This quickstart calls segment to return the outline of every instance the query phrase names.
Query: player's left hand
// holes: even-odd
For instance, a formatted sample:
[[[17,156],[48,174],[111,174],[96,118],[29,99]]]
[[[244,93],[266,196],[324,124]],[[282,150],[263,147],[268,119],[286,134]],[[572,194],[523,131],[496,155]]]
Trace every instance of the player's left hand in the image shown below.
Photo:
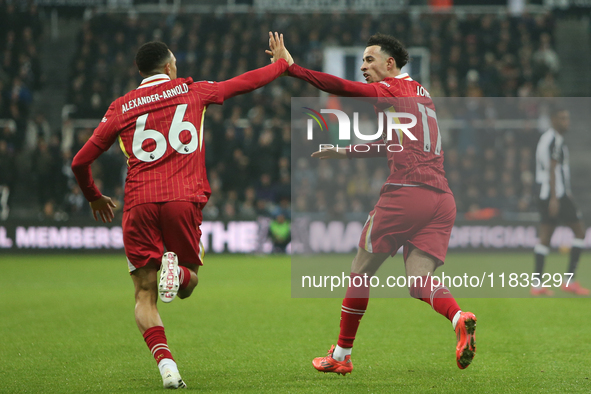
[[[104,223],[108,222],[112,222],[114,217],[113,208],[117,208],[115,204],[110,197],[103,195],[97,200],[93,201],[89,203],[94,217],[95,221],[98,221],[97,212],[100,216],[103,222]]]
[[[323,148],[322,150],[316,151],[311,154],[311,157],[321,159],[321,160],[326,159],[346,159],[347,157],[346,150],[342,148],[341,149],[335,148]]]

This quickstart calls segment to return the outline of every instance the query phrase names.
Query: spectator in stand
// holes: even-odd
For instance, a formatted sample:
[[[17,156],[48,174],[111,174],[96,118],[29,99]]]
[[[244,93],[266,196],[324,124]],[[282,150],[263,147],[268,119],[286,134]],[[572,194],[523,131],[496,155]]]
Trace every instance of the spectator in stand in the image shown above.
[[[160,15],[124,16],[98,13],[84,23],[76,39],[76,51],[69,67],[68,101],[79,108],[74,116],[80,118],[101,117],[110,101],[137,87],[140,79],[132,65],[131,55],[144,43],[157,38],[170,42],[177,56],[179,73],[209,80],[223,80],[249,69],[265,65],[269,61],[260,48],[266,46],[266,34],[277,21],[290,30],[290,46],[293,56],[316,70],[322,70],[324,47],[331,45],[360,45],[376,32],[395,35],[406,45],[428,46],[431,54],[429,91],[433,97],[498,96],[554,96],[559,94],[556,77],[561,65],[555,50],[553,15],[525,15],[518,18],[490,15],[471,15],[461,18],[454,14],[420,15],[417,19],[405,13],[397,16],[395,23],[382,21],[373,14],[335,14],[328,15],[295,15],[245,14],[171,15],[164,21]],[[235,160],[235,148],[240,147],[239,162],[249,162],[241,182],[260,191],[259,179],[266,172],[270,177],[269,189],[276,191],[285,188],[285,160],[291,161],[292,136],[289,120],[291,97],[318,96],[318,91],[298,80],[284,78],[265,88],[264,93],[236,97],[228,107],[209,108],[205,118],[204,135],[208,149],[206,157],[208,171],[218,173],[224,181],[222,189],[228,190],[227,162]],[[25,134],[33,95],[44,84],[39,56],[41,39],[46,24],[33,3],[0,0],[0,119],[12,119],[18,124],[14,133],[0,133],[16,161],[25,148]],[[481,171],[476,165],[489,142],[480,141],[480,134],[467,129],[464,138],[443,143],[447,161],[450,149],[458,152],[458,164],[448,172],[460,209],[483,204],[465,195],[474,184],[474,173]],[[531,192],[518,175],[522,165],[519,151],[528,144],[518,140],[507,152],[496,151],[497,177],[510,170],[515,192],[523,209],[536,209],[527,203]],[[306,188],[316,188],[315,168],[295,167],[292,180]],[[360,177],[363,170],[368,181],[379,175],[374,164],[368,163],[365,170],[352,168],[347,177]],[[351,209],[351,204],[371,204],[360,190],[338,203]],[[104,183],[111,189],[122,183],[120,170],[104,171]],[[204,214],[219,215],[225,198],[213,198]],[[63,149],[75,151],[89,138],[82,129],[70,147],[65,140]],[[327,186],[338,183],[336,179],[326,184],[325,201],[335,201],[334,190]],[[271,193],[270,206],[276,206],[285,192]],[[495,132],[487,136],[494,143],[503,144],[503,136]],[[294,149],[305,147],[308,142],[294,135]],[[486,186],[477,187],[475,194],[481,199],[487,195]],[[325,205],[307,201],[308,209],[316,210]],[[236,213],[240,214],[245,197],[240,196]],[[471,167],[462,166],[467,151]],[[63,199],[52,195],[58,209]],[[31,185],[26,192],[32,196],[35,192]],[[499,188],[496,193],[503,196],[505,188]],[[510,153],[513,148],[518,150],[512,158]],[[18,174],[24,179],[33,174]],[[539,137],[534,129],[533,141]],[[55,159],[63,166],[62,157]],[[532,169],[532,158],[527,167]]]
[[[268,234],[273,244],[273,253],[285,253],[288,245],[291,241],[291,224],[285,217],[284,213],[278,213],[275,217],[269,224],[269,229]]]

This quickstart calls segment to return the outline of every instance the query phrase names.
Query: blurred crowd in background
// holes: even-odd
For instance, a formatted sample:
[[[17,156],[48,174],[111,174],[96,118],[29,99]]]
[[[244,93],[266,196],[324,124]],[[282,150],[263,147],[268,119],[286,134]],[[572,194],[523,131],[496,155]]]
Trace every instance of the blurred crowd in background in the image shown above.
[[[268,30],[284,32],[286,45],[297,63],[315,70],[322,70],[323,50],[328,45],[364,46],[369,36],[377,32],[394,35],[407,46],[428,47],[430,52],[430,92],[433,97],[552,97],[560,94],[556,80],[560,67],[553,40],[553,21],[550,15],[525,15],[518,18],[494,15],[470,15],[460,19],[454,14],[411,16],[403,14],[388,17],[353,14],[262,15],[258,14],[188,15],[119,15],[99,14],[86,21],[78,35],[75,56],[64,60],[64,72],[69,72],[68,101],[76,106],[74,118],[101,119],[112,100],[137,87],[141,79],[132,60],[139,45],[152,40],[166,42],[176,56],[179,76],[190,76],[197,80],[221,81],[267,64]],[[320,91],[295,78],[281,78],[256,92],[230,99],[222,106],[210,105],[205,117],[204,132],[208,173],[213,195],[204,212],[205,219],[254,218],[261,215],[288,214],[291,206],[291,178],[312,171],[313,182],[323,186],[310,193],[294,191],[294,207],[300,212],[328,212],[333,216],[355,211],[366,215],[376,201],[380,188],[388,174],[387,164],[361,160],[351,161],[337,170],[323,160],[316,169],[291,159],[290,101],[292,97],[316,97]],[[92,129],[77,128],[71,142],[63,144],[61,130],[47,130],[42,114],[31,114],[26,111],[33,93],[43,81],[36,53],[43,27],[33,8],[16,14],[0,12],[0,61],[1,119],[12,119],[17,123],[14,132],[3,127],[0,136],[0,183],[9,185],[18,179],[36,179],[29,188],[38,195],[38,210],[71,216],[88,215],[88,206],[68,169],[72,157],[92,134]],[[539,130],[480,131],[456,130],[444,140],[446,172],[461,213],[493,208],[511,212],[534,212],[533,179],[535,145],[539,136]],[[117,145],[93,164],[93,172],[103,193],[114,197],[121,204],[127,162]],[[39,137],[34,148],[22,144],[26,118],[36,121]],[[16,172],[19,153],[26,149],[35,151],[29,174]],[[333,185],[342,186],[335,195]]]
[[[19,8],[12,4],[7,4],[4,0],[0,0],[0,219],[5,219],[8,215],[8,203],[15,204],[15,200],[9,201],[10,190],[19,177],[18,155],[35,148],[25,144],[27,133],[36,134],[40,133],[46,136],[45,145],[40,145],[43,154],[37,157],[30,167],[39,171],[30,171],[24,174],[31,183],[38,183],[44,174],[52,170],[60,170],[61,160],[58,143],[56,157],[48,157],[49,148],[47,143],[52,133],[42,115],[31,114],[31,107],[35,93],[39,91],[43,82],[42,66],[39,57],[39,47],[44,27],[37,8],[34,4]],[[45,193],[39,202],[52,198],[51,193]],[[59,129],[54,134],[59,141]]]
[[[460,217],[473,220],[484,220],[499,216],[514,219],[531,220],[536,211],[537,205],[534,163],[536,146],[542,130],[547,130],[550,126],[549,111],[553,100],[546,98],[495,98],[467,97],[463,98],[435,98],[434,102],[437,109],[437,123],[440,130],[445,159],[444,164],[447,179],[453,192]],[[318,150],[319,144],[330,144],[344,148],[343,142],[339,140],[339,125],[332,115],[325,115],[328,123],[329,134],[314,134],[314,140],[308,140],[304,126],[296,130],[292,137],[294,208],[296,212],[318,212],[314,216],[318,219],[330,219],[365,220],[368,212],[375,204],[389,171],[385,158],[372,158],[348,160],[309,160],[310,152]],[[341,99],[329,98],[321,108],[339,109],[348,114],[359,112],[359,128],[365,134],[373,133],[378,129],[377,120],[372,108],[366,108],[354,99]],[[393,99],[391,103],[394,108],[400,108],[406,105]],[[314,106],[311,104],[297,103],[304,107]],[[368,143],[360,140],[354,143]]]
[[[17,11],[14,5],[7,5],[0,0],[0,119],[11,119],[16,125],[17,130],[21,131],[25,129],[27,121],[30,115],[29,109],[33,99],[33,93],[41,87],[42,79],[41,66],[38,54],[38,48],[40,37],[43,32],[43,27],[36,8],[34,4],[24,11]],[[3,128],[0,132],[0,141],[4,141],[14,149],[19,150],[23,148],[24,138],[25,133]]]

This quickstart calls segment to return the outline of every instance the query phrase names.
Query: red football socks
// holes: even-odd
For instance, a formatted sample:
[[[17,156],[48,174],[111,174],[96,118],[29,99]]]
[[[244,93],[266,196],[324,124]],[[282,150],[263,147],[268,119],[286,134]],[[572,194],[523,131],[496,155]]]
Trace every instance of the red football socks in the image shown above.
[[[420,280],[415,280],[415,282],[410,288],[410,295],[415,298],[420,299],[432,306],[433,309],[447,318],[452,321],[456,313],[461,310],[447,287],[441,285],[432,287],[432,276],[422,276]]]
[[[179,265],[180,272],[179,275],[179,283],[180,281],[179,288],[181,289],[185,289],[188,285],[190,281],[191,276],[191,272],[188,268]]]
[[[370,276],[351,273],[351,280],[342,305],[341,313],[340,332],[337,344],[342,348],[352,348],[358,327],[368,305],[370,286],[369,282]]]
[[[157,363],[166,358],[174,360],[170,351],[168,347],[166,338],[163,326],[156,326],[148,329],[143,335],[144,338],[148,347],[152,353]]]

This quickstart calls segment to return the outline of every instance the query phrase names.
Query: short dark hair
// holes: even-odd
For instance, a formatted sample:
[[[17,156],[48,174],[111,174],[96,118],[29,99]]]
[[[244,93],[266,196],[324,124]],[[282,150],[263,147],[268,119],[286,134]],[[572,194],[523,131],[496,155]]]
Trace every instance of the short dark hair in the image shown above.
[[[378,33],[371,36],[367,43],[367,47],[376,45],[380,47],[382,51],[383,51],[395,59],[397,68],[401,68],[408,63],[409,59],[409,55],[407,51],[399,40],[389,35]]]
[[[135,60],[136,65],[141,73],[149,74],[166,64],[170,58],[170,51],[166,44],[156,41],[143,44],[139,49],[136,55]]]

